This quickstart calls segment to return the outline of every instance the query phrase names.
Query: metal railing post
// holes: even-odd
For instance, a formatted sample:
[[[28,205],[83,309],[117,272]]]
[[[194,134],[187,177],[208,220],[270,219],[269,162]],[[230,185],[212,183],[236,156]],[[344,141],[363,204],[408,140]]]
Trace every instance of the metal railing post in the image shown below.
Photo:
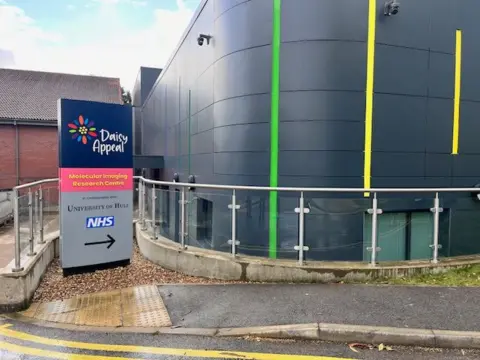
[[[294,246],[294,249],[299,252],[299,265],[303,265],[304,261],[304,251],[308,251],[309,247],[304,245],[304,214],[309,213],[311,209],[305,208],[304,203],[304,193],[302,190],[301,195],[299,202],[299,207],[295,208],[295,212],[299,214],[299,234],[298,245]]]
[[[152,215],[151,213],[152,229],[152,239],[157,239],[156,230],[156,197],[156,190],[155,185],[152,185],[152,202],[151,207]]]
[[[181,220],[180,235],[181,245],[182,249],[185,249],[185,241],[187,233],[186,230],[186,208],[185,210],[186,204],[186,190],[185,186],[183,186],[181,192],[181,198],[180,202],[181,208]]]
[[[234,258],[236,255],[236,246],[241,244],[240,243],[236,238],[236,210],[240,209],[240,205],[236,205],[236,192],[235,188],[232,192],[232,203],[228,205],[228,208],[231,209],[231,239],[227,241],[229,242],[227,243],[231,244],[231,253]]]
[[[36,190],[34,194],[34,237],[36,237],[39,232],[39,197],[38,190]]]
[[[141,193],[142,201],[142,207],[141,211],[142,213],[142,217],[141,230],[145,231],[146,229],[146,184],[142,182],[142,195]]]
[[[41,186],[38,191],[39,213],[39,227],[40,225],[39,232],[39,239],[38,243],[40,244],[44,244],[45,243],[44,238],[44,218],[43,213],[44,207],[43,190]]]
[[[434,213],[433,230],[433,244],[429,246],[432,248],[433,255],[432,253],[432,263],[436,264],[437,262],[438,264],[438,252],[442,247],[439,243],[439,217],[441,212],[443,212],[443,208],[440,207],[439,195],[437,191],[434,201],[434,206],[429,210]]]
[[[371,247],[367,248],[367,250],[372,252],[370,266],[376,266],[377,260],[377,252],[382,250],[377,245],[377,220],[378,215],[382,214],[382,210],[378,208],[377,193],[374,193],[372,204],[372,208],[368,209],[368,213],[372,215],[372,219],[371,242]]]
[[[141,225],[143,221],[142,204],[142,189],[143,183],[141,179],[140,178],[138,185],[138,203],[139,221]]]
[[[21,267],[21,243],[20,232],[19,199],[19,194],[18,189],[14,188],[13,191],[13,200],[14,222],[15,244],[15,266],[12,270],[12,272],[18,272],[23,271],[23,267]]]
[[[30,232],[29,243],[29,251],[27,255],[28,256],[33,256],[37,254],[34,251],[34,228],[33,207],[33,196],[31,188],[29,188],[28,197],[29,217],[29,228]]]

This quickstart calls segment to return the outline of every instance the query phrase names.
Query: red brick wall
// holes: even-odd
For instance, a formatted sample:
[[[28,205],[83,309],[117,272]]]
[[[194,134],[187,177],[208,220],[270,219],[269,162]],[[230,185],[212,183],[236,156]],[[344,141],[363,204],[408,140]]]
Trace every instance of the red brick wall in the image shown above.
[[[19,173],[20,183],[24,183],[46,178],[54,178],[58,177],[58,160],[57,127],[29,126],[19,126]],[[10,188],[16,185],[15,152],[15,127],[7,125],[0,125],[0,189]]]
[[[47,178],[54,178],[58,177],[58,152],[57,127],[46,127],[20,126],[19,130],[20,176],[20,182],[22,183],[34,181]]]
[[[13,126],[5,125],[0,125],[0,189],[6,189],[10,188],[15,185],[16,181],[15,154],[15,129]]]

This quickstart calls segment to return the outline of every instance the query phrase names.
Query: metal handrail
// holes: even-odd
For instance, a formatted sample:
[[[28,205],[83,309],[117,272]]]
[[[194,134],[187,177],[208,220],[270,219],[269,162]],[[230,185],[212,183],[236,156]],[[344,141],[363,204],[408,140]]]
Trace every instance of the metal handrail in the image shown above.
[[[173,186],[182,187],[189,187],[224,190],[243,190],[266,191],[293,192],[332,192],[339,193],[343,192],[354,193],[419,193],[430,192],[434,193],[439,192],[471,192],[480,193],[480,188],[340,188],[318,187],[272,187],[262,186],[228,185],[203,184],[191,183],[174,182],[160,181],[148,179],[141,176],[134,176],[134,179],[140,180],[148,184],[155,185]]]
[[[57,178],[48,178],[50,179],[45,179],[33,182],[20,185],[14,187],[13,189],[14,191],[17,190],[28,188],[48,183],[58,182],[59,179]]]
[[[33,196],[31,190],[32,187],[39,186],[50,183],[58,182],[58,178],[50,178],[16,186],[13,189],[14,224],[15,240],[15,265],[12,271],[17,272],[24,270],[21,266],[21,251],[19,211],[19,190],[25,189],[29,188],[29,204],[28,202],[29,210],[29,225],[30,227],[29,250],[28,256],[33,256],[36,254],[34,251],[33,212]],[[43,218],[43,195],[41,187],[40,192],[38,197],[39,205],[37,209],[40,213],[39,217],[40,229],[40,235],[39,244],[43,243],[43,233],[44,229]]]

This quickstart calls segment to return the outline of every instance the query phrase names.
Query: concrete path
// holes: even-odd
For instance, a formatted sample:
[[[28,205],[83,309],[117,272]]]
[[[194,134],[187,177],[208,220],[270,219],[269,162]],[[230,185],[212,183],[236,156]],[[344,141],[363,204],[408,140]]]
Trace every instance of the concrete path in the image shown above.
[[[14,246],[15,240],[14,233],[12,225],[5,225],[0,227],[0,268],[7,266],[14,257]]]
[[[174,327],[207,328],[242,327],[322,322],[327,323],[446,330],[480,331],[480,288],[454,288],[420,287],[352,285],[259,285],[188,285],[158,286]]]
[[[14,258],[15,250],[15,233],[13,224],[9,224],[0,227],[0,268],[6,267]],[[59,220],[57,215],[46,215],[44,219],[45,224],[44,231],[45,236],[54,231],[58,231],[59,227]],[[29,223],[23,222],[20,226],[21,247],[22,251],[28,245],[29,237]],[[38,233],[37,235],[36,241],[38,238]]]

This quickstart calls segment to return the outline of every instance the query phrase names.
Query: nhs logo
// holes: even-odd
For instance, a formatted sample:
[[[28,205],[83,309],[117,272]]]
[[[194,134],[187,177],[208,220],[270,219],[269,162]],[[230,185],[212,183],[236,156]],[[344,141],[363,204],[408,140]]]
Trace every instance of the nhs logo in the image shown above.
[[[99,228],[110,227],[114,226],[115,221],[114,220],[114,216],[100,216],[96,217],[88,217],[86,220],[86,228]]]

